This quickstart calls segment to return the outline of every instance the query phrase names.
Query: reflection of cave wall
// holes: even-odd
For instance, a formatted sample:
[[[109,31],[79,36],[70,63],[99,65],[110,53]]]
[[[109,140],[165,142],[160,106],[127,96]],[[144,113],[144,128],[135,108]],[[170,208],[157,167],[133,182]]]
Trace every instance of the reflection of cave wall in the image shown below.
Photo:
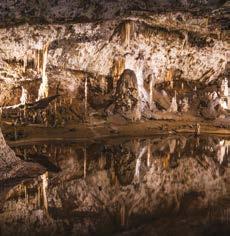
[[[229,157],[225,155],[225,162],[219,165],[215,157],[209,152],[212,142],[205,142],[201,140],[200,144],[206,151],[206,157],[199,159],[196,153],[191,154],[184,154],[179,157],[177,153],[179,148],[183,149],[183,138],[176,139],[176,147],[172,153],[177,162],[176,166],[166,165],[165,155],[170,152],[170,148],[173,139],[160,140],[157,138],[151,142],[144,140],[123,141],[122,143],[95,144],[89,145],[82,144],[62,147],[60,145],[28,147],[26,152],[28,160],[36,148],[36,153],[43,153],[50,161],[61,169],[60,173],[50,174],[48,191],[49,215],[42,210],[43,206],[37,207],[37,180],[28,186],[31,197],[27,200],[23,198],[18,199],[19,190],[11,190],[0,218],[0,222],[12,222],[11,230],[26,230],[36,224],[38,229],[47,232],[64,232],[64,230],[81,234],[90,230],[100,232],[112,231],[115,226],[129,227],[140,224],[142,219],[148,219],[148,217],[159,217],[166,214],[196,215],[200,210],[207,218],[210,210],[215,209],[220,202],[220,209],[227,208],[228,195],[230,190],[230,184],[228,180],[229,170],[227,163],[229,163]],[[139,182],[134,178],[137,161],[139,156],[141,157],[140,174]],[[150,144],[151,146],[151,156],[149,164],[147,158],[148,150],[141,156],[141,151]],[[21,219],[25,228],[18,228],[16,220]],[[155,155],[158,148],[165,154],[160,157]],[[17,154],[23,153],[23,149],[15,148]],[[217,168],[221,165],[225,171],[220,173]],[[14,215],[9,211],[13,209]],[[184,145],[186,149],[191,147]],[[214,143],[218,140],[214,138]],[[108,227],[104,227],[105,222]],[[194,140],[190,139],[189,143]]]

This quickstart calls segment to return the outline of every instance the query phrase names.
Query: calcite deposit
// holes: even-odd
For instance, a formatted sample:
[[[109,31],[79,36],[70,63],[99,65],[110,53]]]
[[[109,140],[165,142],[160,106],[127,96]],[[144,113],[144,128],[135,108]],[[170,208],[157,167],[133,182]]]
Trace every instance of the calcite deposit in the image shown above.
[[[1,92],[0,102],[3,107],[11,106],[20,103],[31,103],[43,98],[55,95],[58,87],[61,98],[44,111],[47,120],[52,120],[48,113],[55,108],[55,121],[49,123],[52,126],[58,123],[65,124],[72,121],[86,121],[89,117],[98,114],[104,119],[106,115],[106,109],[116,103],[114,94],[117,88],[117,82],[125,69],[134,71],[137,81],[137,91],[136,98],[141,105],[141,111],[140,118],[152,118],[156,112],[164,110],[178,112],[174,107],[162,104],[162,100],[168,99],[170,103],[181,103],[181,111],[187,113],[189,109],[182,106],[182,101],[187,101],[191,113],[200,115],[208,119],[215,119],[221,116],[229,117],[229,65],[228,22],[226,18],[228,3],[203,1],[198,2],[194,1],[165,1],[161,3],[142,1],[133,2],[129,1],[96,1],[92,3],[77,1],[57,1],[57,6],[53,3],[44,2],[39,5],[20,3],[14,4],[9,1],[8,5],[1,4],[4,10],[1,14],[3,20],[1,24],[0,40]],[[23,120],[18,110],[15,117],[22,122],[31,123],[48,123],[36,112],[30,111]],[[219,99],[217,103],[221,109],[205,104],[206,112],[199,111],[203,95],[209,96],[209,100],[212,104],[214,99],[211,95],[213,91],[217,93]],[[152,92],[157,88],[163,98],[156,98]],[[221,82],[225,79],[227,83],[223,94],[221,87]],[[151,76],[151,87],[144,86]],[[87,79],[87,94],[85,94],[85,83]],[[26,90],[26,100],[22,98]],[[173,98],[177,91],[177,101]],[[126,109],[124,106],[118,109]],[[13,25],[14,21],[19,23]]]

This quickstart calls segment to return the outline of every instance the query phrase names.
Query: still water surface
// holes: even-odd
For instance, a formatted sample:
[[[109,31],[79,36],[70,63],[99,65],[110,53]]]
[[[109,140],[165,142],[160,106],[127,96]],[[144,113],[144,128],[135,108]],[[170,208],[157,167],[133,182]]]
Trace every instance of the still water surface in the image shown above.
[[[124,138],[83,143],[73,142],[57,143],[53,142],[30,145],[12,146],[17,156],[26,161],[38,163],[46,168],[47,172],[36,178],[23,180],[8,187],[6,193],[2,199],[0,218],[1,231],[3,235],[18,233],[23,236],[25,233],[36,234],[61,235],[69,234],[78,235],[214,235],[230,235],[230,139],[226,138],[206,136],[196,137],[192,136],[168,136],[145,138]]]

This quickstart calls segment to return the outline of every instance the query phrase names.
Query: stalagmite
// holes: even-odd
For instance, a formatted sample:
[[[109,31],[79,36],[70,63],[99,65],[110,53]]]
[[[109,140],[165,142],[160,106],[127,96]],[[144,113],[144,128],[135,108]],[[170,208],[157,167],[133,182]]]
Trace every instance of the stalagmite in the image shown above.
[[[22,93],[20,99],[21,104],[25,105],[27,102],[28,96],[28,92],[22,85]]]
[[[42,71],[42,82],[40,86],[38,94],[38,99],[36,100],[44,99],[42,98],[47,98],[48,96],[49,89],[48,78],[46,74],[46,70],[47,60],[48,54],[49,42],[47,43],[46,44],[43,49]]]
[[[175,95],[172,99],[171,105],[168,111],[171,112],[177,112],[178,111],[178,107],[177,103],[176,94]]]
[[[182,101],[181,110],[183,112],[188,112],[189,109],[188,98],[184,98]]]

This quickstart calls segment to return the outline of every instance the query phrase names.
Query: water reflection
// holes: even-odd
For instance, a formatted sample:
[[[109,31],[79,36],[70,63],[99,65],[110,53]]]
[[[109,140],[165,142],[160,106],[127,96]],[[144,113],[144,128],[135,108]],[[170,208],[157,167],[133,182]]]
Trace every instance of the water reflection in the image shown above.
[[[23,199],[20,184],[12,188],[4,199],[4,206],[0,218],[3,233],[8,230],[7,223],[11,223],[10,231],[22,233],[32,229],[34,225],[38,226],[36,234],[41,231],[47,233],[54,232],[60,234],[72,233],[80,235],[120,233],[126,231],[130,234],[139,232],[139,227],[142,227],[142,233],[148,228],[152,233],[163,235],[164,230],[175,230],[179,235],[188,230],[202,235],[207,227],[222,227],[221,230],[228,230],[230,206],[230,155],[229,150],[230,140],[218,137],[209,137],[179,136],[161,137],[157,136],[147,139],[120,139],[106,140],[95,143],[51,143],[32,145],[16,146],[12,147],[18,157],[28,162],[38,162],[50,171],[37,178],[21,183],[27,189]],[[183,229],[184,222],[190,228]],[[183,220],[183,225],[177,224]],[[24,223],[19,225],[18,220]]]

